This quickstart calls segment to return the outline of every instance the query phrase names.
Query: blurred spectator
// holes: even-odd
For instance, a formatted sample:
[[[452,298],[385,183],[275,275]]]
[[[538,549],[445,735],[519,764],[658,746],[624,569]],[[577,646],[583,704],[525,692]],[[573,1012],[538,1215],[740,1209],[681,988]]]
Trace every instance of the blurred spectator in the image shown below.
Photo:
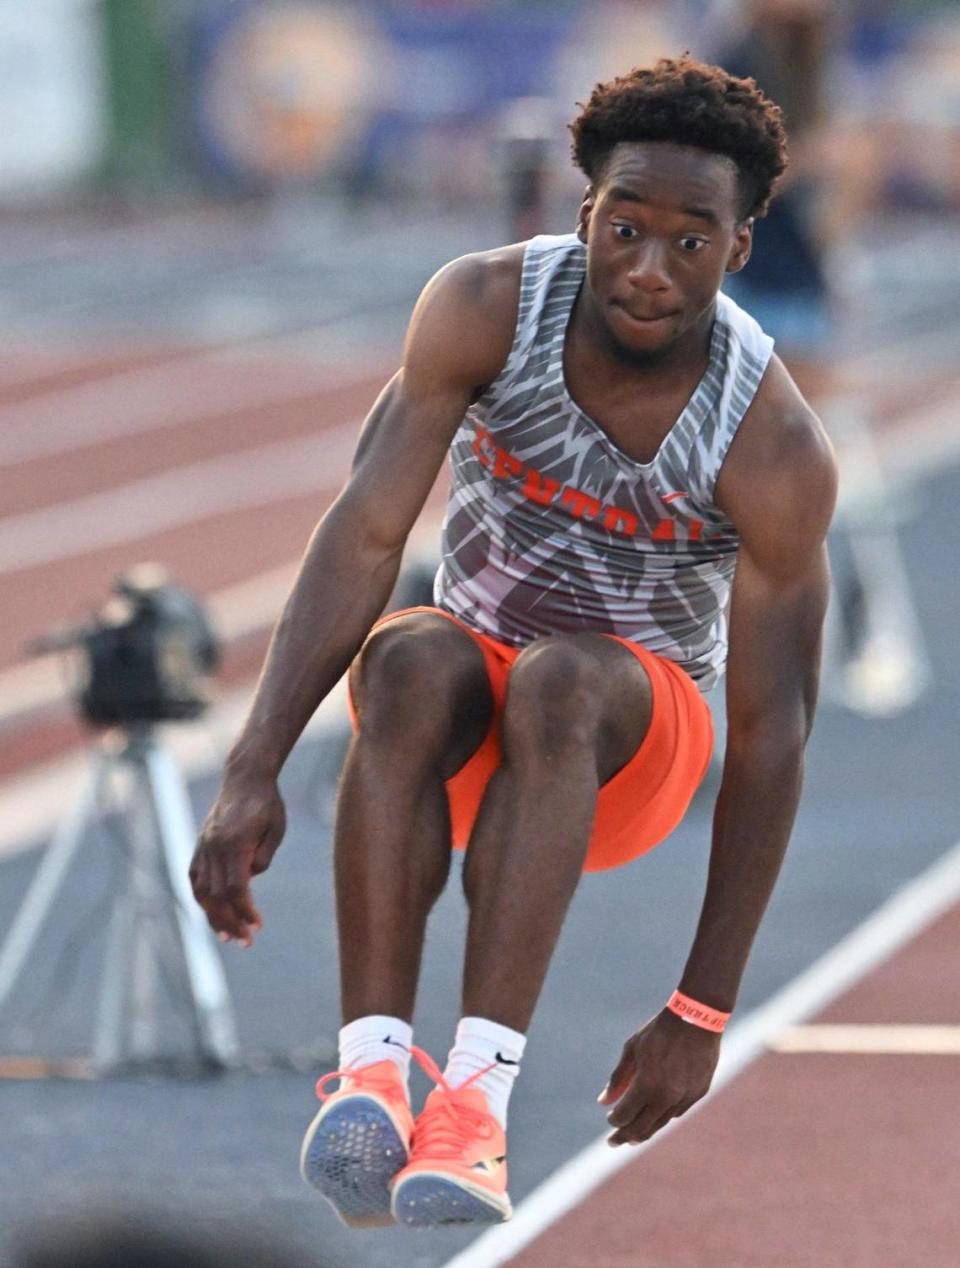
[[[864,405],[838,413],[835,405],[842,387],[843,361],[862,339],[863,325],[851,269],[854,254],[844,243],[856,244],[866,208],[875,200],[880,166],[863,122],[837,122],[829,105],[830,83],[835,61],[837,15],[827,0],[742,0],[740,31],[729,44],[716,50],[715,59],[733,74],[755,79],[762,90],[782,107],[790,146],[790,164],[767,216],[755,224],[753,255],[744,271],[730,278],[724,288],[775,338],[778,350],[805,396],[819,408],[847,467],[876,467]],[[910,698],[913,669],[908,648],[897,648],[892,666],[888,654],[875,673],[871,648],[878,644],[878,613],[889,581],[889,568],[864,567],[859,540],[875,541],[883,531],[887,554],[898,555],[894,526],[879,523],[875,509],[860,516],[845,508],[831,535],[835,597],[827,630],[825,681],[851,706],[879,712]],[[905,684],[885,694],[876,684]],[[884,649],[890,645],[889,632],[881,631]]]
[[[517,98],[510,102],[503,111],[500,127],[500,145],[503,188],[508,209],[509,236],[511,241],[522,241],[547,231],[547,209],[550,166],[553,155],[553,142],[557,124],[550,100],[540,98]]]
[[[321,1261],[276,1248],[244,1229],[225,1238],[172,1227],[170,1222],[137,1214],[121,1213],[99,1213],[58,1219],[40,1228],[29,1237],[11,1268],[321,1268]]]
[[[826,64],[831,38],[831,14],[826,0],[746,0],[742,6],[743,25],[732,42],[716,50],[713,58],[733,74],[756,79],[759,87],[783,109],[790,146],[790,165],[767,216],[756,223],[753,253],[745,271],[729,279],[725,289],[775,338],[779,350],[805,393],[815,396],[822,383],[821,359],[831,342],[831,298],[824,258],[825,167],[822,140],[827,127]]]

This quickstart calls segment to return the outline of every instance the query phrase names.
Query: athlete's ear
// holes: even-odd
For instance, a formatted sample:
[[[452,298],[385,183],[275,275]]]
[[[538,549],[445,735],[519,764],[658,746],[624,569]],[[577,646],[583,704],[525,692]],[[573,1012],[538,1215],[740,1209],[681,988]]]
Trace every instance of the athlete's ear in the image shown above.
[[[584,192],[584,197],[578,212],[576,232],[581,242],[586,243],[590,220],[595,202],[595,197],[592,185],[588,185]]]
[[[754,218],[750,217],[737,225],[733,249],[727,263],[725,271],[729,274],[739,272],[746,264],[750,257],[752,249]]]

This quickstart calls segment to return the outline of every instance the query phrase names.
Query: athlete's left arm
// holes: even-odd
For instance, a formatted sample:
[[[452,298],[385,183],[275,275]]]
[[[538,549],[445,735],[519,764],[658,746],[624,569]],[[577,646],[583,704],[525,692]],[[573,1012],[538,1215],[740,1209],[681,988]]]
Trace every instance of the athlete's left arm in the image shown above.
[[[734,522],[741,540],[732,593],[727,684],[728,735],[722,783],[716,806],[707,890],[690,956],[679,984],[680,992],[721,1012],[732,1012],[748,955],[782,863],[799,800],[805,744],[810,732],[817,693],[822,626],[828,598],[829,576],[824,541],[836,498],[836,469],[831,447],[820,425],[776,363],[773,383],[755,416],[745,420],[718,481],[717,500]],[[628,1041],[603,1102],[619,1101],[609,1116],[615,1144],[645,1140],[707,1093],[719,1054],[719,1035],[685,1022],[666,1009]]]

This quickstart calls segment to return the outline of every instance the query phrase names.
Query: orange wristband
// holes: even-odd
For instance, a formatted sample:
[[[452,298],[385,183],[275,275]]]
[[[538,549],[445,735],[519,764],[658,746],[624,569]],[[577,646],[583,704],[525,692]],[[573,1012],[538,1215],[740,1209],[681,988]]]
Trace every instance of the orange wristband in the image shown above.
[[[666,1007],[690,1024],[718,1033],[723,1031],[731,1014],[722,1012],[700,1003],[685,995],[675,990]]]

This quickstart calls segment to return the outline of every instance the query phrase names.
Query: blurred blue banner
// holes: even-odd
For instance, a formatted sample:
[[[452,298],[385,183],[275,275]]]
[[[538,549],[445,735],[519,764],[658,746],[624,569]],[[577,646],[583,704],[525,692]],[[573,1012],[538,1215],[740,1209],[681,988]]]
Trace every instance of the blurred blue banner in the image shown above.
[[[337,170],[367,188],[417,164],[426,129],[463,129],[493,118],[506,101],[540,92],[552,59],[582,6],[581,0],[542,6],[336,6],[266,0],[223,1],[206,7],[193,21],[191,67],[195,118],[203,161],[221,175],[244,184],[318,178]]]

